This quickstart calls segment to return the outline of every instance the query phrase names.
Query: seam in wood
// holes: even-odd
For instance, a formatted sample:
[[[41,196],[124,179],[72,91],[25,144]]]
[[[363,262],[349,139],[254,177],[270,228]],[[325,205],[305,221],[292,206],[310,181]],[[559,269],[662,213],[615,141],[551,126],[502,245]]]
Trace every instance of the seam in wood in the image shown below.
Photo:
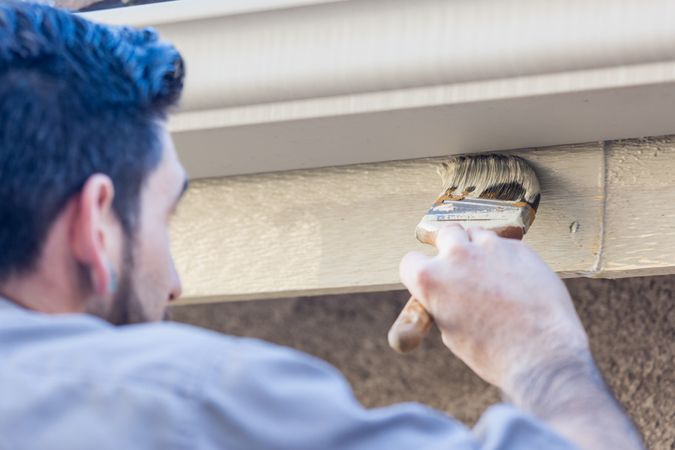
[[[608,141],[602,141],[601,181],[602,203],[601,201],[602,208],[599,227],[599,242],[598,253],[594,264],[589,276],[594,277],[600,276],[604,269],[605,263],[605,247],[606,233],[607,211],[608,183]]]
[[[608,179],[608,141],[600,141],[601,145],[600,179],[601,207],[600,221],[598,228],[598,249],[597,254],[590,269],[586,271],[576,271],[575,275],[583,277],[594,278],[601,277],[603,273],[605,265],[605,249],[607,213]]]

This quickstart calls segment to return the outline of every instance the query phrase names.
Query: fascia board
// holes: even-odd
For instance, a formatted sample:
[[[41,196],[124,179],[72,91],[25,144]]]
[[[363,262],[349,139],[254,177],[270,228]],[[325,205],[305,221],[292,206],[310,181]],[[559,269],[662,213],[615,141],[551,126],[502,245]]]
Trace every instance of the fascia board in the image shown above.
[[[188,74],[181,110],[168,123],[190,175],[197,178],[436,156],[445,154],[542,146],[675,133],[673,88],[675,84],[675,3],[667,0],[594,0],[484,0],[288,1],[242,2],[177,1],[87,14],[89,18],[106,23],[156,26],[164,38],[176,44],[186,59]]]

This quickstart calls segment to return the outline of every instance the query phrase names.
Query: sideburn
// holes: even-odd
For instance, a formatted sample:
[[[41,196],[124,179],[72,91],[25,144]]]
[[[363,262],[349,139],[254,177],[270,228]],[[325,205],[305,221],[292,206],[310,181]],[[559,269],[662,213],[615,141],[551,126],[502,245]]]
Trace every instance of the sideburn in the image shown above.
[[[113,298],[112,304],[109,312],[104,319],[114,325],[126,325],[136,323],[142,323],[147,321],[146,315],[135,288],[132,275],[135,267],[133,248],[134,241],[133,236],[129,236],[125,234],[125,238],[123,242],[122,255],[122,262],[118,279],[118,286]]]
[[[122,261],[120,272],[117,276],[117,288],[110,303],[103,298],[96,298],[91,300],[85,309],[87,313],[98,317],[116,326],[143,322],[147,321],[143,308],[133,284],[132,274],[135,268],[133,248],[134,242],[133,237],[125,233],[122,245]],[[80,266],[82,289],[92,289],[89,272],[85,266]]]

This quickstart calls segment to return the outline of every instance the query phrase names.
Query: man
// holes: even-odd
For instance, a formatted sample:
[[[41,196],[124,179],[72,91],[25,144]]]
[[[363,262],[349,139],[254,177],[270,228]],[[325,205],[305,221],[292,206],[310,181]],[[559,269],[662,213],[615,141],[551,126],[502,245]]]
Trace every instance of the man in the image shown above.
[[[224,336],[187,326],[162,322],[168,302],[179,297],[182,288],[169,251],[168,222],[188,183],[165,126],[166,115],[179,98],[183,82],[183,63],[175,48],[158,40],[155,32],[105,27],[45,6],[8,2],[0,4],[0,318],[0,449],[347,449],[640,449],[640,437],[604,384],[591,358],[586,336],[563,284],[528,247],[482,230],[444,229],[437,237],[438,257],[408,254],[401,263],[401,279],[434,316],[448,348],[484,379],[502,389],[509,402],[491,407],[472,431],[442,414],[413,403],[366,411],[356,402],[343,378],[331,366],[304,354],[258,341]],[[530,274],[518,283],[510,283],[512,273]]]

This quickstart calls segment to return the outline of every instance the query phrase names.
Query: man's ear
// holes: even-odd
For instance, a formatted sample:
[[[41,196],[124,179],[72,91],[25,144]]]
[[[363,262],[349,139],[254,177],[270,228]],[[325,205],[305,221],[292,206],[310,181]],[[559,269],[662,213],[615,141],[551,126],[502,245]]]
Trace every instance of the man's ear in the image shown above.
[[[114,188],[112,181],[107,175],[99,174],[93,174],[85,183],[79,196],[74,200],[76,203],[73,214],[70,240],[73,253],[77,261],[87,268],[91,279],[92,286],[97,295],[109,295],[114,288],[115,268],[120,246],[120,224],[113,210]]]

